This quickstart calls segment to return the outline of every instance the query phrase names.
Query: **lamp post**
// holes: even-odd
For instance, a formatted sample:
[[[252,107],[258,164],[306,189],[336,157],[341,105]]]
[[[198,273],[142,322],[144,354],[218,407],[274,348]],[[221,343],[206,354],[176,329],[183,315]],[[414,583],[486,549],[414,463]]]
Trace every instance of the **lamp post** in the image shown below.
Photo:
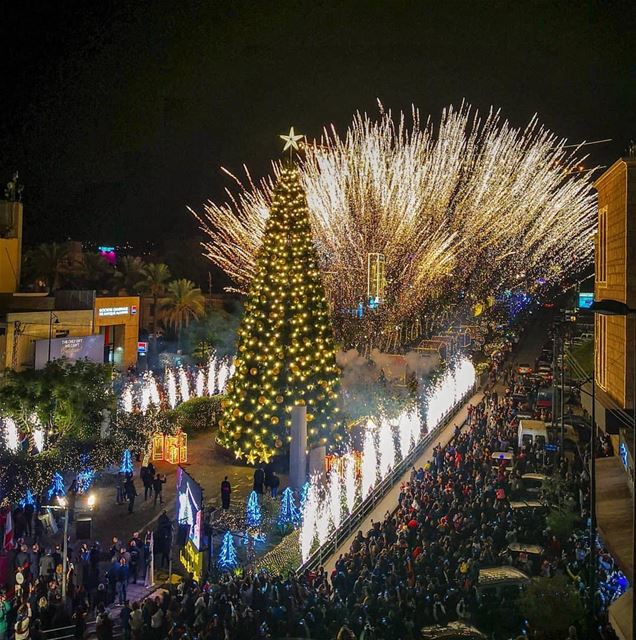
[[[63,552],[62,565],[62,601],[65,607],[66,605],[67,583],[68,561],[68,535],[69,513],[69,503],[65,496],[57,496],[58,505],[41,505],[45,508],[56,510],[63,510],[65,519],[64,526]],[[95,495],[91,493],[87,499],[87,505],[91,511],[95,507],[96,501]]]
[[[632,445],[632,480],[633,484],[632,497],[632,621],[631,628],[632,632],[631,637],[636,638],[636,597],[634,587],[636,572],[636,475],[634,467],[636,452],[636,334],[633,341],[632,404],[633,422]],[[636,309],[632,309],[625,303],[610,299],[594,301],[590,308],[595,314],[620,316],[636,318]],[[627,326],[626,328],[626,342],[627,340]],[[591,410],[595,411],[594,404]]]
[[[51,362],[51,353],[52,331],[53,320],[55,317],[55,324],[59,324],[60,321],[56,314],[51,310],[50,312],[49,323],[48,346],[48,353],[47,364]]]

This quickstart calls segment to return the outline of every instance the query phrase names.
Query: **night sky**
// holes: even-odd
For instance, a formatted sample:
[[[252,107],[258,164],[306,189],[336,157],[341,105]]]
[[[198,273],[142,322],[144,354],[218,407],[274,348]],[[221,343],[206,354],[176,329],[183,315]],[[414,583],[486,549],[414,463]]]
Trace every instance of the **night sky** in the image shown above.
[[[423,2],[273,1],[174,2],[38,1],[4,3],[0,17],[3,45],[0,132],[0,182],[5,183],[17,167],[25,186],[25,242],[71,239],[109,242],[183,239],[197,232],[186,205],[199,209],[203,200],[223,198],[223,188],[232,184],[219,170],[222,165],[238,172],[244,162],[258,178],[281,153],[278,135],[292,126],[314,138],[331,122],[342,132],[357,109],[377,114],[377,99],[393,111],[417,106],[436,121],[443,107],[464,99],[482,110],[495,104],[514,125],[524,126],[536,111],[544,125],[572,141],[613,138],[613,143],[591,148],[591,164],[607,164],[623,154],[630,138],[636,138],[636,11],[630,2]]]

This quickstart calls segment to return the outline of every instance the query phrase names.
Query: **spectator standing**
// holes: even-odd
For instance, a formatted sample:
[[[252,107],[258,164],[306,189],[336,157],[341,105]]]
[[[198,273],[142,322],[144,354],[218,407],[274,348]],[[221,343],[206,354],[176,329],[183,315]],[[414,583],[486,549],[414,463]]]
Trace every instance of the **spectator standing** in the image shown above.
[[[157,473],[153,481],[154,497],[154,507],[157,503],[158,498],[161,506],[163,503],[162,494],[163,486],[166,482],[166,478],[165,473],[162,478],[161,474]]]
[[[9,636],[8,632],[8,628],[9,620],[11,612],[11,603],[7,600],[5,592],[0,592],[0,640],[7,640]]]
[[[128,513],[132,514],[134,506],[135,498],[138,495],[133,481],[132,477],[128,477],[125,484],[125,490],[126,496],[129,502]]]
[[[132,611],[128,600],[126,600],[120,612],[120,619],[123,637],[123,640],[131,640],[131,617]]]
[[[142,612],[138,602],[134,602],[132,606],[132,610],[130,616],[130,625],[132,640],[140,640],[141,635],[144,622]]]
[[[230,505],[231,485],[228,479],[228,476],[225,476],[221,484],[221,492],[222,508],[225,510],[229,509]]]

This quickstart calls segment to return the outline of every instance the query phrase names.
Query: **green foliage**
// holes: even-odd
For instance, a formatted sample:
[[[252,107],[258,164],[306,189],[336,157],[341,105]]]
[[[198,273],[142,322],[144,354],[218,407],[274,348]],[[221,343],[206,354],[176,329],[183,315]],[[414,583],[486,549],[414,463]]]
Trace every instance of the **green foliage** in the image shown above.
[[[81,441],[93,438],[100,433],[104,410],[114,412],[115,401],[112,389],[112,370],[110,366],[84,361],[70,362],[62,360],[57,360],[47,364],[43,370],[18,372],[9,371],[0,387],[0,405],[3,414],[15,419],[22,430],[30,432],[34,425],[33,417],[36,416],[41,424],[52,424],[55,437],[72,437]]]
[[[200,318],[192,322],[188,328],[183,331],[183,349],[192,355],[198,363],[205,363],[210,355],[214,352],[220,357],[234,354],[236,344],[237,332],[240,321],[240,313],[229,313],[222,309],[211,309]]]
[[[194,397],[187,401],[180,404],[172,413],[174,413],[178,424],[182,430],[188,432],[199,431],[207,429],[215,428],[221,413],[221,402],[222,396],[217,395],[210,397]]]
[[[564,638],[570,625],[583,622],[585,614],[584,608],[578,593],[565,575],[556,575],[551,578],[534,578],[528,586],[519,603],[521,611],[533,630],[544,633],[562,634]]]
[[[546,524],[562,543],[565,543],[572,534],[580,519],[580,518],[577,514],[565,509],[559,508],[553,508],[547,516],[546,519]]]

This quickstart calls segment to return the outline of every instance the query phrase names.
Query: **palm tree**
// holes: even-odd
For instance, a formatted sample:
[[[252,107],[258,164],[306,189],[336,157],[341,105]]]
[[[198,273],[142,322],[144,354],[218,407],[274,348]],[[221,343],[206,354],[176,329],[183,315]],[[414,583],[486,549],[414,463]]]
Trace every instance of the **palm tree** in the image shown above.
[[[152,321],[150,329],[154,336],[155,347],[156,345],[156,316],[158,300],[166,294],[166,286],[171,277],[169,269],[167,265],[162,263],[151,263],[143,266],[143,271],[142,278],[135,287],[140,294],[152,297],[151,314]]]
[[[61,277],[69,271],[69,249],[67,245],[54,243],[42,244],[27,253],[25,261],[28,270],[33,279],[43,281],[50,294],[60,287]]]
[[[104,257],[96,253],[82,253],[77,261],[72,264],[71,267],[73,280],[76,280],[75,284],[100,291],[108,289],[113,270],[110,264],[106,261]]]
[[[163,306],[166,311],[166,319],[168,324],[174,327],[177,332],[177,346],[180,347],[181,335],[181,330],[184,325],[187,327],[191,319],[199,319],[205,312],[205,299],[200,289],[192,281],[185,279],[180,279],[170,282],[167,288],[167,298]]]
[[[114,277],[117,288],[124,289],[130,295],[136,290],[138,285],[145,277],[145,265],[140,257],[125,256],[118,260]]]

